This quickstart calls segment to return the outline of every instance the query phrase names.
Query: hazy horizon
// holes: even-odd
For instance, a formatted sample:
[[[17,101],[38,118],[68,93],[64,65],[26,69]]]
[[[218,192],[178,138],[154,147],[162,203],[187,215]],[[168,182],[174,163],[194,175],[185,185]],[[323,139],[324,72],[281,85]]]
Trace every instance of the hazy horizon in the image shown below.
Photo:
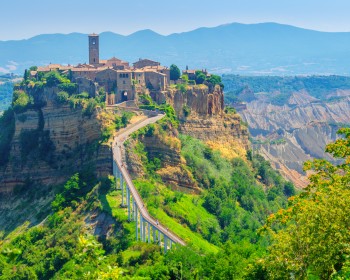
[[[64,0],[57,2],[48,2],[44,4],[39,0],[35,0],[28,2],[24,0],[14,0],[1,3],[2,10],[7,12],[2,14],[0,36],[0,41],[27,39],[42,34],[60,33],[65,34],[73,33],[110,32],[126,35],[145,29],[150,29],[162,35],[186,32],[202,27],[213,27],[229,23],[237,22],[245,24],[272,22],[289,25],[312,30],[330,32],[350,32],[350,19],[347,13],[350,9],[350,2],[344,0],[324,1],[311,0],[307,1],[297,0],[288,3],[275,0],[260,1],[256,0],[219,0],[215,2],[204,0],[197,2],[189,2],[182,0],[175,1],[170,3],[159,0],[124,2],[105,0],[101,0],[97,3],[92,0],[78,0],[74,1]]]

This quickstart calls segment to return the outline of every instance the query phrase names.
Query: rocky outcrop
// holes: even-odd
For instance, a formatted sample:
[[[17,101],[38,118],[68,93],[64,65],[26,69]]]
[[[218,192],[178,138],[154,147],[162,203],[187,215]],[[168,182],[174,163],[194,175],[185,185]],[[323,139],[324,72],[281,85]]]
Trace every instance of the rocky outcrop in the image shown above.
[[[336,131],[342,126],[350,124],[350,96],[349,91],[341,91],[328,95],[333,99],[325,100],[320,100],[310,95],[305,91],[292,93],[287,101],[279,106],[271,104],[269,95],[256,95],[257,100],[252,101],[247,103],[247,109],[239,111],[244,121],[248,122],[250,132],[255,140],[254,148],[264,155],[285,177],[293,182],[299,187],[305,187],[308,182],[302,168],[304,162],[313,158],[324,158],[333,161],[335,160],[328,154],[324,152],[325,145],[337,139]]]
[[[222,90],[220,86],[215,86],[214,90],[210,92],[208,87],[204,85],[199,85],[195,86],[188,86],[186,91],[183,92],[174,88],[170,88],[166,91],[158,92],[152,92],[151,95],[156,102],[160,104],[166,102],[172,106],[175,110],[177,114],[180,119],[186,119],[188,115],[205,117],[208,116],[218,116],[223,114],[224,104],[224,95]]]
[[[152,97],[156,102],[161,103],[165,101],[173,106],[180,121],[179,132],[202,140],[211,147],[219,150],[226,156],[230,158],[239,156],[244,157],[249,146],[248,135],[248,131],[246,127],[241,124],[241,119],[239,115],[230,113],[228,114],[224,112],[224,95],[221,86],[215,86],[211,92],[206,85],[200,85],[196,86],[188,86],[186,92],[174,89],[170,89],[165,92],[151,93]]]
[[[161,178],[164,183],[173,189],[193,193],[199,193],[200,191],[191,173],[186,169],[185,164],[186,164],[185,160],[181,155],[181,143],[177,136],[177,130],[173,129],[170,129],[166,131],[160,131],[159,127],[157,125],[151,135],[148,133],[139,136],[139,138],[130,140],[127,146],[126,153],[126,160],[129,172],[133,178],[141,178],[145,175],[144,162],[148,160],[153,161],[157,158],[160,160],[161,166],[156,172]],[[144,148],[144,152],[148,154],[143,154],[138,151],[136,147],[138,142],[141,142]]]
[[[45,88],[43,94],[44,100],[46,105],[39,109],[31,109],[19,114],[15,114],[15,133],[11,145],[10,160],[6,166],[0,168],[0,192],[11,192],[16,185],[22,185],[29,181],[33,181],[37,184],[53,185],[62,183],[74,173],[84,168],[92,167],[97,176],[104,176],[110,173],[111,165],[111,153],[109,147],[105,145],[97,145],[101,135],[101,124],[99,120],[99,116],[95,113],[91,116],[85,116],[81,108],[75,109],[66,104],[62,105],[57,104],[54,97],[56,94],[57,89],[53,88]]]

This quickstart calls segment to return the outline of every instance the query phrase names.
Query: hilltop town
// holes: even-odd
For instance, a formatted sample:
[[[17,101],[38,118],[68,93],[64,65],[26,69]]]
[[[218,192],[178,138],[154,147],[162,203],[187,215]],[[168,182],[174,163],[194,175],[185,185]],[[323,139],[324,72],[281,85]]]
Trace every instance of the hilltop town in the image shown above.
[[[93,95],[99,88],[103,87],[107,95],[106,101],[107,105],[113,105],[124,101],[135,100],[139,94],[145,93],[146,90],[157,91],[165,91],[170,85],[174,83],[171,78],[171,72],[169,67],[163,66],[158,62],[148,59],[140,59],[130,66],[129,62],[124,61],[115,57],[105,60],[100,59],[100,43],[98,34],[89,34],[89,64],[79,64],[74,66],[70,65],[52,64],[40,67],[29,72],[31,78],[37,78],[39,73],[47,73],[53,71],[58,71],[62,74],[66,75],[71,80],[77,84],[80,92],[86,91]],[[183,75],[187,76],[189,80],[196,80],[196,70],[189,70],[187,66],[187,69],[183,71]],[[204,78],[210,77],[206,70],[199,71]],[[177,83],[182,83],[181,77],[176,77]]]

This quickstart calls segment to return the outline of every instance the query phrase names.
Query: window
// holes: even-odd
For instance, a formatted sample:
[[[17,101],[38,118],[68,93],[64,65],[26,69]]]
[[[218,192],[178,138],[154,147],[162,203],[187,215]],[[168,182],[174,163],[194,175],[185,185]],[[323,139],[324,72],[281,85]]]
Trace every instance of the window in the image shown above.
[[[125,80],[123,80],[123,84],[126,84]]]

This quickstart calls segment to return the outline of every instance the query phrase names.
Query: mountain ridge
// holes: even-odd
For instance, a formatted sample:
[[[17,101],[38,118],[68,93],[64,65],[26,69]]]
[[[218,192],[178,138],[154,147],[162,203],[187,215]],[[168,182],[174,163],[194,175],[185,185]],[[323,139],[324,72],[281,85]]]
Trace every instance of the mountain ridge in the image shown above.
[[[217,73],[227,73],[257,75],[267,74],[284,75],[309,74],[327,74],[350,75],[350,71],[346,65],[350,63],[350,59],[347,55],[350,50],[350,32],[328,32],[311,30],[284,24],[268,23],[249,24],[232,23],[213,27],[203,27],[190,31],[165,35],[160,34],[149,29],[141,30],[128,35],[122,35],[108,31],[100,33],[101,43],[101,57],[106,58],[114,56],[130,62],[136,61],[140,57],[148,58],[160,61],[163,65],[177,64],[183,69],[189,64],[190,68],[205,68]],[[50,63],[75,64],[86,62],[88,57],[86,49],[86,34],[74,32],[67,34],[44,34],[21,40],[0,41],[0,72],[9,72],[22,73],[24,69],[34,65],[42,65]]]

